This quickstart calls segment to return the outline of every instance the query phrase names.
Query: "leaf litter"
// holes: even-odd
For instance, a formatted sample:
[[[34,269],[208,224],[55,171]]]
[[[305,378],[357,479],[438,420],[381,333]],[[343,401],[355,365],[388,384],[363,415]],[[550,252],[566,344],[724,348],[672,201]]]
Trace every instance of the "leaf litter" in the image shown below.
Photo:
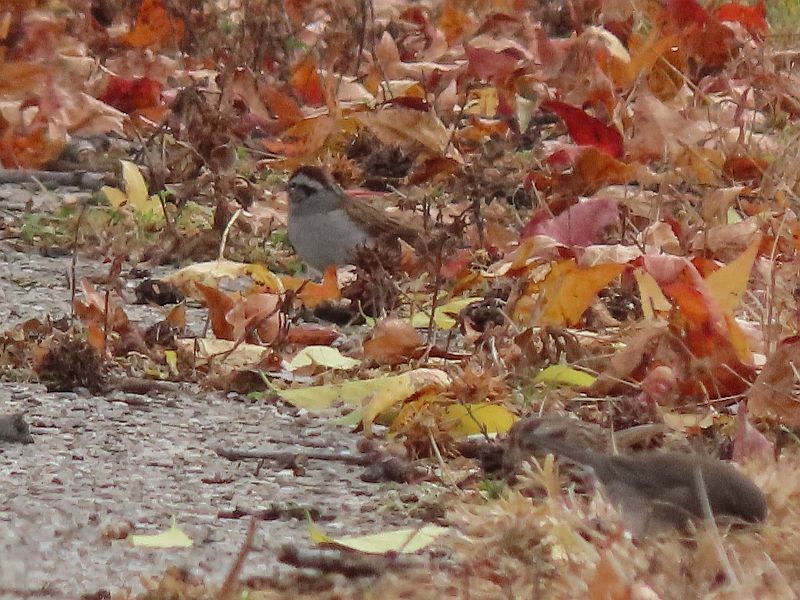
[[[286,563],[315,569],[313,578],[289,571],[256,581],[241,576],[258,536],[251,525],[228,571],[204,582],[179,568],[142,576],[143,595],[121,589],[114,597],[362,597],[367,589],[386,597],[668,597],[789,595],[798,591],[791,542],[797,529],[796,416],[797,243],[796,62],[787,59],[778,30],[791,15],[758,3],[706,6],[692,0],[640,5],[607,0],[525,7],[501,1],[472,6],[447,0],[418,5],[313,1],[248,5],[208,2],[200,12],[187,2],[77,3],[66,20],[34,0],[1,9],[0,164],[44,181],[76,139],[90,141],[81,168],[119,182],[52,215],[3,218],[4,239],[17,250],[62,246],[78,265],[100,258],[109,265],[91,281],[70,275],[66,321],[46,310],[8,325],[1,345],[5,379],[39,380],[54,389],[109,395],[148,381],[240,392],[286,425],[321,427],[337,440],[358,440],[363,456],[338,451],[307,453],[332,465],[394,464],[411,495],[435,491],[442,499],[428,519],[448,528],[419,561],[398,561],[392,551],[367,559],[341,549],[307,552],[296,539],[280,552]],[[653,424],[665,428],[632,448],[680,449],[734,459],[766,494],[770,516],[761,526],[714,528],[699,522],[661,537],[634,539],[610,499],[560,460],[514,454],[505,435],[520,416],[569,413],[571,428],[605,438]],[[329,268],[319,280],[305,272],[286,240],[285,172],[304,164],[322,164],[356,196],[360,184],[379,190],[378,203],[420,225],[429,243],[425,249],[356,253],[354,270]],[[187,305],[134,320],[130,284],[164,263]],[[291,471],[282,487],[302,486],[308,456],[300,451],[264,450],[259,468]],[[152,411],[154,402],[126,397],[102,406],[124,424],[136,405]],[[157,468],[176,458],[154,438],[141,465]],[[105,528],[118,552],[133,527],[117,523]],[[328,489],[326,500],[342,507],[353,498],[351,489]],[[50,413],[34,422],[34,435],[60,419]],[[174,502],[167,489],[150,488],[153,502]],[[252,443],[273,429],[260,419]],[[7,499],[3,513],[19,518],[19,506]],[[114,145],[121,161],[99,160]],[[200,443],[191,452],[200,463],[207,447]],[[201,431],[204,410],[188,417]],[[264,519],[275,512],[235,509]],[[228,457],[260,453],[236,448]]]

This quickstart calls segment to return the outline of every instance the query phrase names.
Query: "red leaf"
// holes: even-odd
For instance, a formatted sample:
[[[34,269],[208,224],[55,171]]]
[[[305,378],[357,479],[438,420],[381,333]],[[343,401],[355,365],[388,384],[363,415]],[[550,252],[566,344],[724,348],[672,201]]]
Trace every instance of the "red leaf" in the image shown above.
[[[584,111],[578,108],[559,101],[547,101],[542,104],[542,108],[550,111],[562,118],[570,135],[577,144],[592,146],[603,151],[615,158],[621,158],[623,154],[623,138],[619,131],[614,127],[606,125],[596,118],[589,115]]]
[[[664,6],[665,12],[672,22],[687,27],[693,24],[701,26],[705,24],[708,19],[708,13],[704,7],[695,0],[667,0]]]
[[[768,26],[766,18],[766,10],[764,1],[762,0],[753,7],[735,3],[727,3],[719,6],[715,12],[715,16],[721,21],[730,21],[739,22],[750,34],[756,38],[761,38],[767,32]]]
[[[523,230],[522,237],[528,237],[532,235],[546,235],[567,246],[586,246],[598,242],[603,230],[618,219],[618,211],[616,202],[607,198],[591,198],[574,205],[554,218],[536,223],[532,221],[527,224]]]
[[[148,77],[129,79],[113,76],[109,80],[105,92],[98,99],[109,105],[128,114],[144,109],[159,105],[161,101],[162,84]]]

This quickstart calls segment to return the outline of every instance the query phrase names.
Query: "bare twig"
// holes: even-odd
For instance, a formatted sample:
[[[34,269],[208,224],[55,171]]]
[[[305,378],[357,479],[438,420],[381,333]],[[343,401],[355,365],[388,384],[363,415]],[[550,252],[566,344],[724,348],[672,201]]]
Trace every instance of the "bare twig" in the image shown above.
[[[236,586],[247,556],[252,549],[255,535],[258,525],[259,519],[253,517],[250,520],[244,542],[237,555],[221,586],[217,597],[221,600],[229,600],[237,597],[236,591]]]
[[[312,568],[327,573],[340,573],[350,578],[380,575],[390,570],[413,568],[425,568],[429,566],[430,561],[420,557],[408,557],[376,555],[365,555],[343,550],[319,549],[314,550],[300,549],[293,545],[287,544],[282,547],[278,555],[278,561],[299,568]]]
[[[106,173],[77,171],[71,172],[16,169],[0,169],[0,183],[28,183],[36,180],[42,186],[50,189],[65,186],[72,186],[90,190],[98,190],[104,185],[115,183],[115,178],[113,174]]]
[[[283,463],[292,463],[304,459],[342,462],[348,464],[364,466],[370,464],[374,459],[368,455],[357,455],[324,451],[295,452],[279,451],[266,449],[244,450],[218,447],[214,450],[218,455],[231,461],[242,460],[271,460]]]

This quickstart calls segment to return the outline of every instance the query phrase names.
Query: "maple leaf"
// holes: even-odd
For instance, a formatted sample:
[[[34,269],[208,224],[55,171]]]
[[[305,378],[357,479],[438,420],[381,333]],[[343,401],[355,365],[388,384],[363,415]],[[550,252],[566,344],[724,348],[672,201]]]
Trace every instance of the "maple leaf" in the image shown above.
[[[589,115],[584,111],[578,108],[559,101],[546,101],[540,106],[545,110],[553,112],[562,118],[571,137],[580,145],[586,145],[594,147],[606,153],[615,158],[621,158],[624,150],[623,139],[619,131],[614,127],[606,125],[596,118]]]

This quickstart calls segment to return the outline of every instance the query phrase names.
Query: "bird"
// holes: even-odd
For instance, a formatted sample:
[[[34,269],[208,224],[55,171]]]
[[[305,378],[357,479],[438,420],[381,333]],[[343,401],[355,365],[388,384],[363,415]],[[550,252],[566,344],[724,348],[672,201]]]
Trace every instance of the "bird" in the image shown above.
[[[752,523],[763,521],[767,518],[767,504],[764,494],[757,485],[730,464],[712,457],[692,453],[661,451],[644,451],[617,455],[597,450],[596,446],[586,445],[586,435],[575,435],[571,430],[576,428],[573,420],[561,418],[557,421],[540,417],[530,417],[519,422],[510,434],[513,444],[518,449],[548,453],[562,457],[591,469],[612,503],[621,509],[622,516],[636,537],[685,526],[690,521],[702,520],[706,515],[705,504],[706,498],[713,517],[720,521],[732,518]]]
[[[288,229],[289,240],[298,256],[314,270],[322,272],[329,266],[348,264],[352,261],[355,249],[361,246],[374,246],[385,241],[396,245],[399,238],[416,247],[420,239],[420,232],[381,210],[349,196],[326,171],[319,167],[306,165],[295,170],[288,181],[289,208]]]

